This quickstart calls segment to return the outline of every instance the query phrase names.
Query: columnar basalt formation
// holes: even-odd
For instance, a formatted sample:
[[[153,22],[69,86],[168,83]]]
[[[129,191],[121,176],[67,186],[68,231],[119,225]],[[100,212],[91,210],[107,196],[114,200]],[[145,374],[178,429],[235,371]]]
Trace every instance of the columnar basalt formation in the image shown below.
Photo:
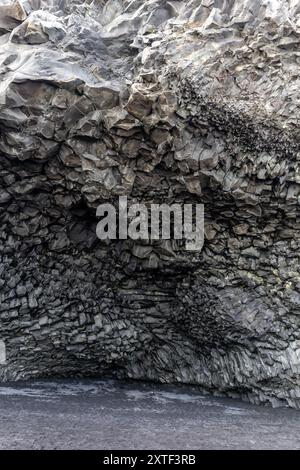
[[[0,380],[34,377],[96,375],[109,371],[120,377],[198,384],[210,392],[242,397],[255,402],[300,406],[300,336],[299,203],[300,199],[299,76],[300,4],[295,0],[97,0],[81,1],[65,0],[0,0],[0,218],[1,289],[0,322]],[[96,207],[103,202],[115,203],[122,194],[131,202],[198,203],[205,204],[205,243],[201,252],[187,252],[174,241],[148,242],[124,240],[102,242],[96,238]]]

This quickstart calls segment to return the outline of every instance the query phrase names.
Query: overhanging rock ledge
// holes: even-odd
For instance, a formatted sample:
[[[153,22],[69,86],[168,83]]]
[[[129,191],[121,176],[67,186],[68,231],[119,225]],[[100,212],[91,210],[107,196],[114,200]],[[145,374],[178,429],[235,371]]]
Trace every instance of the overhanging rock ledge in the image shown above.
[[[198,384],[210,392],[242,397],[258,403],[300,406],[300,325],[299,214],[300,189],[299,86],[300,3],[293,0],[176,0],[86,1],[0,0],[0,215],[1,219],[0,240],[0,380],[47,376],[94,376],[108,371],[119,377]],[[128,241],[101,242],[95,238],[95,208],[102,202],[115,202],[120,195],[127,195],[131,202],[205,203],[205,245],[200,253],[183,252],[173,241],[150,244]]]

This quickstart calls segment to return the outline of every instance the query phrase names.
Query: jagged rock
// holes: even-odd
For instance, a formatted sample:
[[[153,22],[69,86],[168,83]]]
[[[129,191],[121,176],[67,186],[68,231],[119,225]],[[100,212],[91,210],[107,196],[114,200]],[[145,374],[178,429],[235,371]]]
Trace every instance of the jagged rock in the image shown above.
[[[0,0],[0,218],[0,300],[0,380],[53,375],[94,375],[109,371],[120,377],[196,384],[212,392],[261,402],[300,406],[300,337],[299,204],[300,200],[299,79],[298,67],[300,15],[299,3],[291,0],[185,0],[98,0],[79,2],[72,0]],[[99,241],[96,237],[96,207],[103,202],[114,203],[119,195],[127,195],[129,202],[158,203],[203,203],[205,207],[205,242],[201,252],[189,253],[176,241],[160,240],[156,243],[137,240]]]
[[[65,36],[66,32],[56,16],[42,11],[33,11],[26,20],[22,22],[20,26],[15,28],[12,32],[10,39],[13,42],[33,44],[41,44],[49,41],[55,42],[61,40]]]
[[[0,34],[12,31],[18,24],[26,19],[27,15],[22,3],[18,0],[12,2],[9,0],[2,0],[0,7]]]

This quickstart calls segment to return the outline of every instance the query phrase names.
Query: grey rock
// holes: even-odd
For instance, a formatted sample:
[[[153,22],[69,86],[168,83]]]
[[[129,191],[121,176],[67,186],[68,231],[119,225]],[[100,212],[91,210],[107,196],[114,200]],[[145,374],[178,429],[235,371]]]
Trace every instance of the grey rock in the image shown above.
[[[0,216],[1,220],[0,243],[0,335],[5,344],[7,361],[0,364],[0,380],[57,375],[99,375],[108,370],[119,377],[168,382],[193,383],[211,392],[274,405],[300,406],[299,211],[300,196],[299,85],[298,63],[300,11],[296,1],[235,0],[137,1],[2,0],[0,7]],[[179,243],[164,241],[160,243],[120,240],[103,243],[96,239],[96,206],[104,201],[114,203],[119,195],[127,195],[129,202],[201,203],[205,205],[205,243],[201,252],[190,253]]]

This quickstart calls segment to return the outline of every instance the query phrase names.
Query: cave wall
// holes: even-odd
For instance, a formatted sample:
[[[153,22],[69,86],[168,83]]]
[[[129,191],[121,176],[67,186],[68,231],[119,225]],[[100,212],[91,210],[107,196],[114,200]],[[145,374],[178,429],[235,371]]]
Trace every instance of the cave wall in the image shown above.
[[[53,376],[97,376],[106,373],[138,379],[197,384],[210,392],[241,397],[255,402],[299,406],[300,315],[299,226],[300,173],[299,168],[298,54],[300,10],[295,2],[239,1],[122,1],[1,1],[0,6],[0,216],[1,220],[0,241],[0,380]],[[120,240],[105,242],[96,239],[96,207],[103,202],[115,203],[122,194],[132,202],[203,203],[205,207],[205,243],[201,252],[187,252],[175,240],[154,242]]]

